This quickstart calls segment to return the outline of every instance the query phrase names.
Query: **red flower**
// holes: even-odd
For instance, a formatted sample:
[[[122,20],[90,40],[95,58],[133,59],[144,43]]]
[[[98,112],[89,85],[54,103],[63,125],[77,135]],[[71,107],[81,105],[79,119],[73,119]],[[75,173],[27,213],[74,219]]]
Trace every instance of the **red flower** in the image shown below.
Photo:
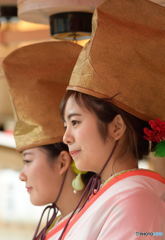
[[[152,129],[144,128],[144,133],[147,134],[143,137],[147,140],[154,142],[159,142],[165,140],[165,121],[161,121],[160,119],[155,119],[157,120],[151,120],[150,119],[149,124],[151,128]]]

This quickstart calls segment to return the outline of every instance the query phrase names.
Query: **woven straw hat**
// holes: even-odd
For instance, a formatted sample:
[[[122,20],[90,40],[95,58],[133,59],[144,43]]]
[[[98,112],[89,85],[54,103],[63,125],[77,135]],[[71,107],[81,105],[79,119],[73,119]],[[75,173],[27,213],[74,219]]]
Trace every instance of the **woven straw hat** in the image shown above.
[[[75,66],[67,90],[74,90],[101,98],[110,98],[115,96],[112,100],[113,103],[122,109],[144,120],[159,118],[165,121],[165,31],[165,8],[148,0],[107,0],[95,10],[93,21],[93,28],[91,41],[82,51]]]
[[[64,94],[67,84],[81,48],[81,47],[76,44],[67,42],[59,42],[51,41],[49,42],[45,42],[29,45],[16,50],[6,57],[3,63],[3,67],[5,72],[16,116],[16,125],[14,134],[16,142],[17,150],[20,151],[33,147],[58,142],[62,140],[63,132],[63,125],[60,119],[58,107],[61,99]]]

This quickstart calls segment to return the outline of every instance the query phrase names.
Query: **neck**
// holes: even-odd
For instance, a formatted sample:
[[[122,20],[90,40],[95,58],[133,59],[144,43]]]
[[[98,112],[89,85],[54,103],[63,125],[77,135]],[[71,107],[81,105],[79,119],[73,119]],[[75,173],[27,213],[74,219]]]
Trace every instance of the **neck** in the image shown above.
[[[72,172],[73,171],[69,169],[66,177],[62,192],[57,203],[57,205],[61,213],[62,217],[64,217],[73,211],[76,207],[81,197],[82,194],[82,190],[81,192],[73,193],[72,182],[73,178],[74,180],[75,174]]]
[[[117,164],[117,158],[116,160],[112,159],[112,161],[110,165],[109,163],[101,175],[101,178],[103,182],[107,180],[108,178],[116,173],[121,172],[119,171],[127,170],[131,169],[138,168],[138,166],[136,162],[131,160],[133,159],[132,158],[128,159],[127,157],[127,163],[121,162],[119,163],[121,164]],[[113,164],[114,162],[114,166]]]
[[[119,154],[118,149],[119,144],[117,146],[113,153],[105,165],[105,167],[101,173],[101,179],[103,182],[107,180],[110,176],[114,175],[114,174],[124,170],[128,170],[130,169],[137,168],[138,166],[137,160],[135,158],[131,153]]]

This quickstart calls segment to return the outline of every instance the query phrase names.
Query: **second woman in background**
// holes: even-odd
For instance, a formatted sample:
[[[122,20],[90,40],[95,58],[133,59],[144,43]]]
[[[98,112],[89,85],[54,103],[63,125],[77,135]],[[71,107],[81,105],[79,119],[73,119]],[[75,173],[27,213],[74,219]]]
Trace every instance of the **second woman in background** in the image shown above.
[[[49,211],[53,209],[53,214],[51,218],[49,217],[45,226],[40,232],[40,221],[32,240],[49,239],[57,240],[61,232],[69,215],[75,208],[81,197],[84,186],[89,181],[90,173],[83,172],[83,181],[81,178],[81,173],[73,166],[71,157],[68,152],[68,146],[62,143],[63,129],[63,124],[59,116],[59,103],[64,93],[74,65],[81,49],[81,47],[75,44],[67,42],[58,42],[50,41],[29,45],[16,50],[13,52],[4,60],[3,65],[16,114],[16,125],[14,135],[16,142],[17,150],[22,153],[24,166],[20,174],[20,180],[25,181],[27,190],[29,193],[32,204],[40,206],[53,203],[45,208]],[[56,220],[58,209],[61,214]]]

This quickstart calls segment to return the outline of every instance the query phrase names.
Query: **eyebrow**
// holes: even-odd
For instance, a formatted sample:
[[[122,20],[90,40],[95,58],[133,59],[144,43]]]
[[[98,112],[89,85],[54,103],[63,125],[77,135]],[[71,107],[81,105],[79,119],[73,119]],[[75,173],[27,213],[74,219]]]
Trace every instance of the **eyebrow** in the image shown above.
[[[26,155],[32,155],[34,154],[30,152],[27,152],[23,153],[24,158]]]
[[[68,115],[67,118],[69,121],[71,117],[76,116],[83,116],[80,114],[76,113],[72,113]]]

